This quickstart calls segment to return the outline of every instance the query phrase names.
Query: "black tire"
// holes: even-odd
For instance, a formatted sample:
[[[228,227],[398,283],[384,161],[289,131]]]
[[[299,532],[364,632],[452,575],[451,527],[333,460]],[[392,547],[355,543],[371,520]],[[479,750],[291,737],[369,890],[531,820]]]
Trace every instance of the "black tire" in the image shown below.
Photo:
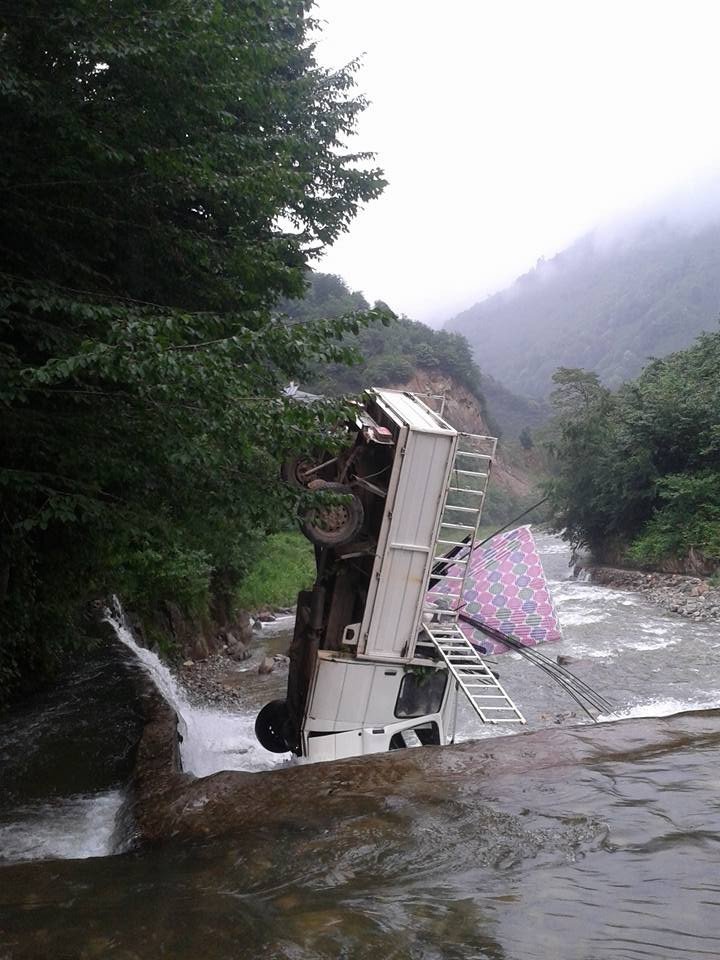
[[[363,524],[364,518],[364,511],[362,503],[349,487],[338,483],[326,483],[322,488],[323,492],[346,495],[349,499],[345,502],[326,506],[310,507],[301,521],[301,530],[309,540],[319,546],[339,546],[350,542],[356,538]]]
[[[315,475],[306,478],[303,472],[318,465],[318,464],[308,457],[298,457],[287,460],[283,463],[280,470],[281,479],[290,486],[295,489],[306,490],[308,480],[313,479]]]
[[[288,705],[286,699],[279,699],[270,702],[261,709],[255,721],[255,735],[262,746],[267,750],[274,753],[284,753],[291,751],[282,732],[289,719]]]

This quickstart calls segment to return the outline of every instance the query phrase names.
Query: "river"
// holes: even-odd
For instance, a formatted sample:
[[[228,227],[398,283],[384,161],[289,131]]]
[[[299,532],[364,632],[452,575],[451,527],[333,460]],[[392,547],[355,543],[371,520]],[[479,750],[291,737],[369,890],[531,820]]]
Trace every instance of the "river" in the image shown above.
[[[720,627],[668,616],[635,595],[569,579],[566,547],[544,535],[538,541],[566,638],[543,652],[577,659],[571,669],[615,703],[615,712],[593,726],[537,669],[511,654],[496,658],[503,682],[528,719],[528,735],[513,727],[505,736],[462,715],[460,746],[403,752],[423,756],[415,788],[397,790],[390,775],[385,793],[356,784],[341,807],[323,800],[323,766],[318,764],[318,796],[302,798],[286,820],[216,838],[133,849],[131,826],[123,815],[126,781],[140,721],[131,696],[133,671],[142,669],[129,651],[100,649],[55,690],[38,697],[0,724],[0,960],[99,958],[197,960],[220,958],[490,960],[592,960],[599,958],[714,958],[720,956]],[[224,768],[255,770],[258,778],[279,761],[257,748],[251,734],[255,709],[282,689],[284,677],[256,675],[257,659],[287,639],[277,635],[263,638],[249,667],[243,701],[235,714],[183,705],[187,711],[183,762],[199,776]],[[398,760],[389,756],[361,761],[369,783],[389,773]]]

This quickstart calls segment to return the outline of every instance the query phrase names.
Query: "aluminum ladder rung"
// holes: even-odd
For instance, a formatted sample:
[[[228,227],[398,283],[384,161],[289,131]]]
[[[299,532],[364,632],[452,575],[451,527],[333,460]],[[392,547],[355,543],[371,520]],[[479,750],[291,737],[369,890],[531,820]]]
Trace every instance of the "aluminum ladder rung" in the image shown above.
[[[459,505],[455,505],[447,503],[446,502],[444,510],[454,510],[463,512],[468,513],[479,514],[480,510],[476,507],[470,507]]]
[[[503,712],[514,711],[515,709],[514,707],[506,706],[503,707],[499,706],[488,706],[483,709],[490,711],[499,712]],[[483,699],[489,699],[484,697]]]
[[[433,563],[447,563],[451,565],[466,565],[469,561],[469,559],[458,559],[454,557],[451,558],[439,556],[441,557],[433,557]]]
[[[493,460],[492,455],[488,454],[483,454],[471,451],[457,450],[456,452],[456,456],[465,456],[477,459]]]
[[[487,479],[490,475],[486,472],[471,471],[464,469],[457,468],[453,468],[452,473],[457,474],[470,476],[474,476],[480,478]]]
[[[477,489],[464,487],[455,486],[451,486],[447,489],[452,492],[459,492],[464,493],[475,494],[481,496],[485,496],[485,491]]]
[[[454,529],[470,531],[475,532],[477,527],[473,526],[459,524],[443,521],[440,526],[449,529]]]

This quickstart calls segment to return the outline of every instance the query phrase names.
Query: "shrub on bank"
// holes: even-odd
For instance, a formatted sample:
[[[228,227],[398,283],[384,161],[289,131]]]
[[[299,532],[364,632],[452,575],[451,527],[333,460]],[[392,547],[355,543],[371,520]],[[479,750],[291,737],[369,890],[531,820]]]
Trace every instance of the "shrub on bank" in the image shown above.
[[[262,550],[251,565],[235,597],[239,609],[256,610],[265,607],[283,607],[295,605],[298,591],[311,587],[315,576],[315,566],[312,545],[298,532],[293,531],[274,534],[268,537]]]

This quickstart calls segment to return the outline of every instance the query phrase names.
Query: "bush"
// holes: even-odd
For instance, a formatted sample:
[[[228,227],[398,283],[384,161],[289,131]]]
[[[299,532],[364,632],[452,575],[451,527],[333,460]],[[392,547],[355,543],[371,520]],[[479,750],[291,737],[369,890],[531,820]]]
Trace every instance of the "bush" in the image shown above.
[[[235,596],[235,601],[239,609],[256,610],[265,607],[283,607],[295,604],[298,591],[311,587],[315,576],[315,566],[313,549],[309,541],[297,531],[274,534],[267,538],[262,550],[254,561]]]
[[[720,559],[720,472],[706,471],[701,473],[689,475],[671,475],[660,480],[657,485],[661,506],[645,527],[642,535],[634,541],[628,551],[629,558],[642,565],[653,565],[670,558],[686,556],[693,548],[709,559]]]

